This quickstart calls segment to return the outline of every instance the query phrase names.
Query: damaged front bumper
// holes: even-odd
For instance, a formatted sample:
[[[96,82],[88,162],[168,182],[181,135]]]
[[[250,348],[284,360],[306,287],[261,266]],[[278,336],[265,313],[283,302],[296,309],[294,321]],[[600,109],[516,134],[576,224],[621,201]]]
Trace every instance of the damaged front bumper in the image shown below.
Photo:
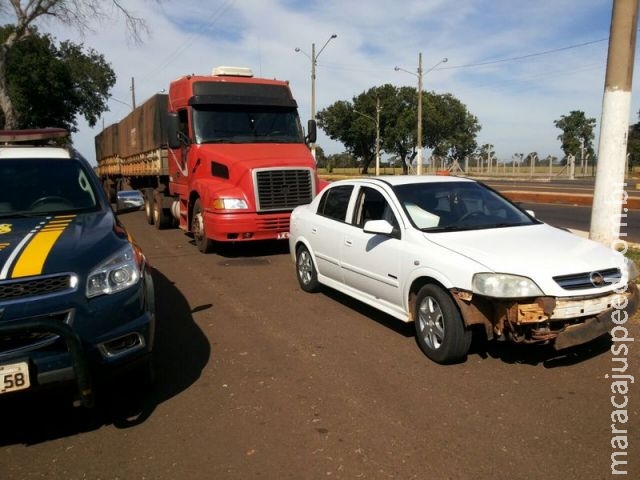
[[[595,316],[587,319],[582,323],[568,326],[561,332],[557,336],[554,343],[554,349],[561,350],[573,346],[583,344],[595,339],[611,331],[616,324],[616,322],[623,323],[638,310],[640,300],[640,296],[637,285],[630,281],[625,292],[618,294],[618,299],[614,301],[614,306]]]
[[[631,316],[637,311],[640,304],[638,286],[633,282],[629,282],[623,292],[601,296],[564,298],[540,297],[532,299],[509,301],[492,299],[457,290],[451,292],[467,325],[484,324],[488,338],[508,338],[517,343],[553,343],[555,349],[560,350],[589,342],[609,332],[615,325],[614,317],[619,317],[618,323]]]

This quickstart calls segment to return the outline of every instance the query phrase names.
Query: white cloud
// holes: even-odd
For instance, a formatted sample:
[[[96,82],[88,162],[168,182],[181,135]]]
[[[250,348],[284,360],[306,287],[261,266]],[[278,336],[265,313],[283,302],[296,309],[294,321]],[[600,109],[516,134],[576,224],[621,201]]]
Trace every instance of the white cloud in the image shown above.
[[[532,0],[524,3],[505,0],[416,0],[401,2],[382,0],[367,2],[324,0],[221,0],[205,2],[192,0],[178,2],[130,0],[126,7],[146,19],[152,35],[140,46],[127,41],[122,20],[99,26],[82,38],[76,32],[50,23],[40,28],[61,40],[69,38],[101,52],[117,73],[118,81],[112,92],[111,111],[102,116],[105,126],[115,122],[128,113],[128,107],[121,102],[131,104],[131,79],[135,78],[135,99],[138,104],[167,86],[172,79],[188,73],[209,73],[214,65],[250,66],[257,75],[289,80],[300,107],[301,120],[305,123],[311,112],[310,59],[293,50],[297,46],[309,55],[314,42],[318,52],[333,32],[338,35],[317,58],[316,105],[319,110],[338,100],[347,100],[372,87],[387,83],[416,86],[417,77],[393,70],[396,65],[415,72],[420,51],[425,71],[445,56],[450,60],[424,76],[424,89],[452,93],[464,103],[483,125],[477,143],[493,143],[499,158],[509,159],[513,153],[531,151],[562,156],[553,121],[575,109],[600,120],[611,10],[611,3],[598,0]],[[90,129],[82,122],[73,142],[92,161],[94,157],[94,137],[103,125]],[[329,153],[342,152],[342,146],[320,134],[319,143]],[[637,97],[632,99],[631,121],[636,121],[640,104]]]

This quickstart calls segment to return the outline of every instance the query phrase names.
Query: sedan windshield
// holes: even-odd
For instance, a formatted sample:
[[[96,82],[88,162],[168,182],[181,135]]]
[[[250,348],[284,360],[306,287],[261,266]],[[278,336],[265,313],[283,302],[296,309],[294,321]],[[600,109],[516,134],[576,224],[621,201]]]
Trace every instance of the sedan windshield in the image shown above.
[[[207,143],[302,143],[304,140],[296,109],[291,107],[232,105],[215,106],[199,105],[193,111],[193,118],[196,142],[200,144]]]
[[[27,158],[0,160],[0,217],[40,215],[65,212],[70,213],[95,209],[97,205],[97,195],[88,179],[88,174],[79,162],[69,159]]]
[[[481,229],[530,225],[538,222],[522,210],[492,190],[482,184],[473,182],[425,182],[395,186],[394,190],[400,202],[414,225],[421,230],[430,232]]]

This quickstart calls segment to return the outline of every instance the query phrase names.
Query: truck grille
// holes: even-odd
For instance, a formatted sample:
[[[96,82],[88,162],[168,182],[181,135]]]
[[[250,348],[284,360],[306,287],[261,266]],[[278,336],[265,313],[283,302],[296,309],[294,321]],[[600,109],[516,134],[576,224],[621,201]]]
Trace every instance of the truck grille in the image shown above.
[[[272,211],[293,210],[296,206],[310,203],[313,198],[314,192],[311,169],[271,169],[267,170],[254,170],[254,180],[256,195],[256,206],[258,212]]]
[[[17,280],[0,283],[0,301],[7,301],[56,293],[67,290],[71,288],[71,280],[72,276],[69,274],[60,275]]]
[[[263,231],[281,232],[285,232],[289,231],[289,226],[290,222],[289,215],[280,215],[276,216],[272,215],[268,215],[265,217],[261,217],[257,219],[257,229]]]
[[[616,268],[604,269],[606,270],[579,273],[553,277],[554,281],[561,287],[566,290],[575,290],[595,288],[600,288],[606,286],[611,285],[620,281],[622,277],[620,269]]]

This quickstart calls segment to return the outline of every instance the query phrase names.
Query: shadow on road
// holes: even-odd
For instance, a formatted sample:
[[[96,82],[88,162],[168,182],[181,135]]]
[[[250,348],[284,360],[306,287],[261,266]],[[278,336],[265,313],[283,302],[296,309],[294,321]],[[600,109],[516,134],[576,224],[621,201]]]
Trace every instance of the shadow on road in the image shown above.
[[[415,333],[414,324],[401,321],[391,316],[336,290],[322,286],[322,293],[333,300],[367,317],[389,329],[408,338],[414,336]]]
[[[268,256],[285,254],[289,254],[289,244],[287,240],[265,240],[261,241],[229,243],[219,242],[214,245],[214,253],[222,257],[231,259],[236,258],[247,258]],[[195,241],[190,239],[189,243],[195,248]]]
[[[518,344],[506,341],[489,341],[483,340],[474,341],[471,354],[476,354],[484,358],[490,357],[501,360],[506,363],[513,364],[538,365],[542,364],[546,368],[553,368],[574,365],[598,356],[608,351],[612,343],[610,335],[605,335],[588,343],[558,351],[554,349],[552,345],[538,345]]]
[[[102,384],[96,388],[96,406],[91,409],[72,406],[73,389],[61,388],[33,395],[13,396],[0,400],[3,421],[0,430],[0,446],[20,443],[28,445],[98,429],[106,425],[112,425],[118,428],[129,428],[138,425],[151,416],[158,405],[185,390],[198,379],[210,356],[210,346],[206,337],[193,320],[191,308],[182,294],[173,283],[158,271],[154,270],[153,274],[156,293],[157,327],[154,352],[155,382],[146,388],[135,384],[133,379],[113,384]],[[199,311],[212,306],[198,306]]]
[[[554,368],[576,364],[600,355],[609,350],[612,342],[610,336],[605,335],[588,343],[560,351],[556,351],[551,345],[539,345],[517,344],[507,341],[487,341],[483,329],[475,329],[469,356],[477,355],[484,359],[489,358],[497,359],[509,364],[542,365],[546,368]],[[328,288],[322,288],[323,294],[351,309],[367,317],[397,333],[407,338],[415,336],[415,328],[412,322],[406,323],[398,320],[393,317],[335,290]]]

